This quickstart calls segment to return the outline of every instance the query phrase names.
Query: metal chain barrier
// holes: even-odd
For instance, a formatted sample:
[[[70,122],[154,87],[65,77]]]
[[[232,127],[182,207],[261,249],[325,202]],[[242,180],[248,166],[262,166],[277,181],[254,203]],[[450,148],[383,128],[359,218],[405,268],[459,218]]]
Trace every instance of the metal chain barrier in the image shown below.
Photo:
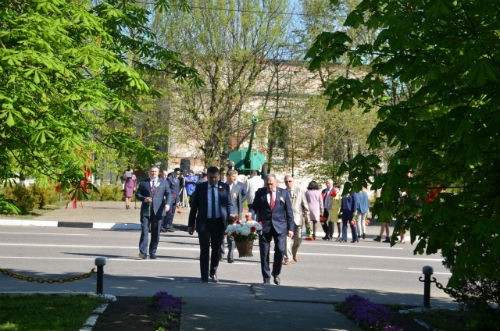
[[[444,291],[444,292],[449,294],[449,289],[441,284],[440,281],[439,283],[435,277],[430,277],[432,278],[428,281],[431,283],[435,283],[435,286],[439,289]],[[419,278],[420,283],[421,282],[425,282],[425,280],[421,275]]]
[[[420,276],[419,281],[424,283],[424,307],[426,308],[430,308],[430,291],[431,283],[435,283],[436,287],[441,290],[450,295],[452,290],[444,286],[439,282],[437,280],[435,277],[430,277],[433,273],[433,268],[430,266],[423,266],[422,270],[424,277]]]
[[[446,293],[448,293],[448,288],[443,286],[442,284],[437,281],[435,277],[431,277],[433,278],[432,280],[435,284],[437,288],[442,290]]]
[[[31,282],[46,283],[62,283],[75,281],[85,279],[91,277],[97,271],[93,267],[90,272],[74,276],[61,278],[42,278],[27,276],[17,273],[4,269],[0,268],[0,273],[10,277]]]

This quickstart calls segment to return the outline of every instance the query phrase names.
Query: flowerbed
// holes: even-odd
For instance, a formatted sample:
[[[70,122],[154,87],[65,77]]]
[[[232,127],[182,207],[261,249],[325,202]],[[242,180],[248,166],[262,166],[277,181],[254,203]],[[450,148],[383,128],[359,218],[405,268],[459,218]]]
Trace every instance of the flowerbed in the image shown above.
[[[166,292],[158,292],[152,298],[153,302],[152,304],[154,311],[154,330],[159,331],[175,330],[179,330],[180,326],[181,311],[182,303],[181,299],[175,297],[171,295]]]
[[[354,321],[358,325],[365,330],[401,331],[404,329],[393,324],[394,316],[392,311],[386,307],[372,302],[365,298],[355,295],[353,295],[346,298],[345,301],[337,305],[337,310],[345,314],[350,319]]]

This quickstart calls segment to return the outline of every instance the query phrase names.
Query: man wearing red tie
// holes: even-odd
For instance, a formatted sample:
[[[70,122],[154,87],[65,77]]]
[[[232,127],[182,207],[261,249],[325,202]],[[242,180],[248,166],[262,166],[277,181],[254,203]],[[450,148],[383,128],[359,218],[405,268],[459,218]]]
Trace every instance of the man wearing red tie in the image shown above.
[[[160,225],[163,214],[169,211],[171,200],[171,194],[167,182],[158,177],[159,171],[159,167],[153,166],[150,170],[150,177],[140,182],[136,195],[137,200],[142,202],[140,211],[141,233],[139,245],[139,259],[146,259],[149,250],[150,259],[156,259],[156,253],[160,236]],[[148,249],[148,236],[150,230],[151,232],[151,240]]]
[[[258,189],[255,195],[252,207],[256,215],[256,220],[261,223],[263,228],[262,232],[259,236],[259,241],[261,268],[264,284],[269,284],[272,275],[275,284],[280,285],[280,275],[286,244],[286,237],[292,237],[294,232],[295,227],[290,197],[287,190],[277,187],[277,177],[273,174],[269,174],[265,180],[266,187]],[[270,254],[270,246],[271,240],[274,240],[274,257],[272,273],[269,266]]]

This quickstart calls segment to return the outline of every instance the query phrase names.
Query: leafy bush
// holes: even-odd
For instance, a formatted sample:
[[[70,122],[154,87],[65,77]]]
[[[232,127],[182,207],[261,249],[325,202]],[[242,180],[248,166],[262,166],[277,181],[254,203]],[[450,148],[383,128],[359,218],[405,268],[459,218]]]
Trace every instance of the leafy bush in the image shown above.
[[[103,185],[101,186],[100,186],[98,191],[93,191],[88,195],[87,200],[96,201],[121,201],[123,198],[123,191],[120,185]]]
[[[0,214],[12,214],[16,215],[21,214],[21,210],[18,208],[13,200],[8,198],[4,195],[0,193]]]
[[[446,292],[456,299],[459,302],[464,304],[468,309],[479,312],[487,312],[491,310],[490,303],[497,308],[496,316],[500,311],[500,280],[496,279],[482,278],[477,277],[473,278],[472,277],[461,280],[460,286],[452,288],[446,288]],[[500,318],[497,318],[499,324],[500,326]]]
[[[0,209],[0,213],[5,214],[26,214],[36,209],[43,209],[49,204],[54,204],[58,202],[59,197],[54,187],[42,187],[36,184],[26,187],[21,184],[17,184],[4,188],[5,196],[2,205]]]
[[[15,186],[11,187],[5,189],[5,193],[7,197],[11,199],[14,204],[20,209],[20,214],[25,214],[33,210],[35,205],[35,198],[32,191],[24,186],[20,184],[16,184]]]
[[[33,197],[35,201],[35,204],[38,209],[42,209],[51,204],[55,204],[58,202],[59,198],[58,194],[54,187],[41,187],[35,184],[29,187],[29,189],[32,193]]]

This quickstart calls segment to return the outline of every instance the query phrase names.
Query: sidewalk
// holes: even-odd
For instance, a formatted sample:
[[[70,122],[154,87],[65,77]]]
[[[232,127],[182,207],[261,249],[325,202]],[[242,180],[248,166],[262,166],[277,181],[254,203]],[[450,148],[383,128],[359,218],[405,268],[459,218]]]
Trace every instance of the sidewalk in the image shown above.
[[[181,330],[238,330],[242,331],[249,330],[360,330],[354,323],[335,311],[333,304],[344,300],[346,296],[356,294],[366,297],[374,302],[387,304],[396,303],[410,303],[415,300],[404,294],[396,294],[388,296],[375,290],[369,291],[358,291],[329,288],[296,287],[255,284],[251,285],[238,285],[230,283],[207,284],[177,281],[168,285],[173,295],[182,297],[184,302],[181,325]],[[14,225],[19,226],[42,226],[75,227],[124,230],[139,230],[139,202],[137,208],[125,209],[124,202],[83,202],[83,207],[54,210],[30,220],[0,217],[0,226]],[[180,208],[174,217],[174,227],[179,231],[186,231],[188,218],[189,208]],[[379,227],[368,227],[369,234],[376,235]],[[323,232],[316,235],[323,236]]]
[[[124,202],[108,201],[83,201],[83,209],[78,202],[78,208],[72,208],[71,206],[54,210],[32,219],[8,218],[0,216],[0,225],[31,226],[77,227],[84,228],[94,228],[124,230],[140,230],[139,214],[140,203],[137,203],[137,209],[132,202],[132,209],[126,210]],[[187,216],[179,218],[183,214],[176,214],[176,221],[187,224]]]

